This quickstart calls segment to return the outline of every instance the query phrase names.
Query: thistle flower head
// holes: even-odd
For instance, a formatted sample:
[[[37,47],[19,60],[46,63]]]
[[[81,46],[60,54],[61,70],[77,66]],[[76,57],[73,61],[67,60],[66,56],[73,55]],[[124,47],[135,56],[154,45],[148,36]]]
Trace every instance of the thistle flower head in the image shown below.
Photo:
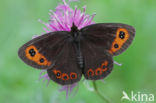
[[[51,10],[50,11],[49,16],[50,14],[50,18],[49,23],[43,23],[48,27],[43,29],[47,32],[60,31],[70,31],[73,24],[74,23],[78,28],[79,29],[80,29],[86,26],[95,23],[92,21],[95,15],[96,14],[90,15],[86,14],[86,6],[83,7],[83,11],[82,11],[75,6],[75,8],[74,9],[70,7],[68,3],[67,4],[65,0],[61,0],[63,1],[63,4],[60,4],[57,6],[55,11]],[[68,1],[71,2],[71,0]],[[76,1],[78,0],[73,0]]]

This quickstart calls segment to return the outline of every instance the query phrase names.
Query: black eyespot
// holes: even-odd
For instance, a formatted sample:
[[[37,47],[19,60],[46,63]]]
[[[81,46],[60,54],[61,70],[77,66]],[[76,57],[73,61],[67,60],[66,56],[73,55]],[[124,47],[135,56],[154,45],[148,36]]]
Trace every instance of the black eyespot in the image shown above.
[[[107,67],[105,66],[104,64],[102,67],[103,69]]]
[[[114,47],[117,48],[119,47],[118,44],[114,44]]]
[[[30,48],[29,53],[32,57],[35,56],[36,52],[35,53],[34,49],[31,49]]]
[[[119,37],[122,39],[126,38],[125,37],[125,32],[121,31],[120,30]]]
[[[100,72],[98,69],[97,73],[99,74]]]
[[[66,80],[67,78],[67,76],[62,77]]]
[[[92,73],[93,72],[89,72],[90,76]]]
[[[44,61],[44,59],[42,57],[40,60],[40,63],[43,63]]]
[[[72,78],[75,78],[75,76],[76,75],[72,74]]]
[[[89,71],[89,75],[92,75],[92,73],[93,72]]]
[[[59,76],[61,75],[58,71],[56,75]]]

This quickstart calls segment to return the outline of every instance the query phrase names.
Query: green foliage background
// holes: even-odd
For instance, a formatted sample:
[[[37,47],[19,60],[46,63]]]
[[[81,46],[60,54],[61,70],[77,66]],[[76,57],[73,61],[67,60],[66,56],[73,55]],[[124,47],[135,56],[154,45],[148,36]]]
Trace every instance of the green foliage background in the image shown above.
[[[19,47],[26,42],[29,41],[34,34],[40,34],[43,30],[44,25],[39,23],[37,20],[40,19],[48,23],[49,17],[48,13],[50,9],[54,10],[57,5],[62,0],[1,0],[0,5],[0,103],[104,103],[104,101],[94,92],[88,90],[84,85],[82,81],[79,84],[79,89],[76,95],[66,100],[65,96],[65,92],[58,92],[58,85],[52,81],[50,83],[48,87],[46,87],[46,83],[38,80],[39,73],[40,71],[26,65],[18,58],[17,53]],[[120,67],[115,65],[113,72],[106,78],[103,80],[106,82],[97,81],[97,86],[101,93],[109,98],[114,103],[121,103],[122,91],[124,90],[130,95],[130,91],[145,93],[151,93],[156,95],[156,79],[155,81],[156,74],[156,33],[156,0],[82,0],[77,3],[71,3],[72,6],[77,5],[80,9],[83,5],[87,5],[87,13],[91,14],[95,12],[97,14],[94,19],[95,22],[116,22],[125,23],[134,26],[136,29],[136,36],[134,41],[128,50],[121,55],[113,58],[118,62],[124,64]],[[129,101],[123,101],[125,103]]]

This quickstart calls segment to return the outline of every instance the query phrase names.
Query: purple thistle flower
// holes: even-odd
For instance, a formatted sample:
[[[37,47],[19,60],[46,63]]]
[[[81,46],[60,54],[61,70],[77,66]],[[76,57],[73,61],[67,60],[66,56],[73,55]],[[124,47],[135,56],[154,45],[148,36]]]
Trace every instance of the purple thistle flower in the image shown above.
[[[47,85],[47,87],[50,81],[50,79],[48,75],[46,70],[42,70],[40,73],[39,78],[40,81],[42,78],[44,83],[47,79],[48,80]]]
[[[66,93],[66,99],[68,99],[69,94],[72,93],[73,89],[77,86],[77,83],[74,83],[74,84],[62,86],[59,90],[60,92],[65,91]],[[76,93],[78,89],[77,87],[75,94]]]
[[[73,23],[79,28],[77,29],[80,29],[86,26],[95,23],[92,21],[95,15],[96,14],[90,15],[85,14],[86,10],[86,8],[84,5],[82,13],[81,10],[76,7],[78,6],[75,6],[75,9],[73,9],[67,4],[65,0],[61,0],[63,1],[63,4],[59,4],[56,8],[56,11],[50,10],[50,14],[49,12],[50,18],[49,23],[45,23],[40,20],[41,23],[45,24],[47,28],[43,28],[46,32],[63,31],[70,31]],[[71,2],[71,0],[68,1]],[[76,1],[78,0],[73,0]]]

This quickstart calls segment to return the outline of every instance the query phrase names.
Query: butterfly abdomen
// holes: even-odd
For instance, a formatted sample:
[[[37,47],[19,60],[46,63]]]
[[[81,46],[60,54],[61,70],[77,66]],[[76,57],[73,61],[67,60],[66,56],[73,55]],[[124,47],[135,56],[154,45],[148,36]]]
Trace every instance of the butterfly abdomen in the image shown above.
[[[77,57],[77,62],[80,68],[83,69],[84,67],[84,62],[83,57],[84,56],[80,55],[78,56]]]

